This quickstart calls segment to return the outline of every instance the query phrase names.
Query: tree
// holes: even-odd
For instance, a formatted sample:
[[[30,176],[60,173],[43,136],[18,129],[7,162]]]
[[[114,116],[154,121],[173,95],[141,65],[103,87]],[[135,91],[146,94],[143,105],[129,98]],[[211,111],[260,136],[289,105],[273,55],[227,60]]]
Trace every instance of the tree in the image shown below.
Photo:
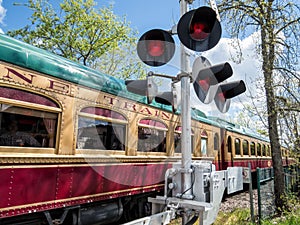
[[[264,85],[267,107],[268,129],[272,154],[272,158],[275,176],[274,179],[275,203],[279,214],[286,205],[283,196],[285,196],[284,189],[284,175],[281,157],[281,152],[278,129],[280,121],[281,110],[287,111],[279,102],[280,96],[286,99],[290,99],[295,89],[286,90],[286,83],[279,85],[278,79],[285,75],[291,77],[295,80],[299,90],[299,76],[294,65],[296,65],[299,59],[299,42],[298,44],[300,13],[299,6],[292,2],[284,0],[280,1],[268,0],[242,0],[238,1],[232,0],[220,0],[217,4],[222,17],[231,26],[227,28],[233,37],[245,36],[248,31],[260,31],[261,40],[258,50],[262,58],[262,70],[264,78]],[[294,94],[293,102],[297,103],[296,109],[299,108],[299,91],[298,96]],[[287,109],[295,112],[295,107]]]
[[[114,52],[124,52],[122,56],[125,63],[124,56],[125,52],[127,57],[136,54],[130,54],[133,50],[127,46],[136,46],[136,32],[131,29],[125,17],[121,18],[112,13],[112,6],[96,9],[96,3],[92,0],[65,0],[59,4],[59,10],[55,11],[53,5],[50,4],[48,0],[28,0],[26,6],[34,12],[30,18],[32,24],[20,29],[8,32],[8,35],[22,40],[26,42],[47,50],[64,57],[91,67],[96,68],[98,63],[110,68],[109,73],[116,76],[123,77],[124,69],[120,69],[120,62],[117,67],[114,61],[120,61],[120,54],[116,55],[108,54]],[[142,69],[142,64],[135,60],[130,67],[123,65],[132,75],[133,70],[138,77],[145,74]]]

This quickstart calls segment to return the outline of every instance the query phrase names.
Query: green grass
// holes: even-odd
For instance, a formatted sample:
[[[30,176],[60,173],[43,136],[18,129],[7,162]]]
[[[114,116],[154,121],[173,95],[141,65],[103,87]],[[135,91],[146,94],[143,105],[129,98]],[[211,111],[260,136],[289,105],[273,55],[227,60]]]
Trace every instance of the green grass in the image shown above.
[[[220,212],[214,224],[215,225],[250,225],[259,224],[257,223],[253,223],[251,222],[250,211],[247,209],[237,209],[232,212],[228,213],[224,213]],[[300,225],[300,204],[298,203],[297,207],[293,207],[295,208],[290,212],[282,213],[284,214],[280,216],[282,217],[277,217],[269,219],[266,219],[261,221],[261,225],[275,225],[273,224],[280,225]]]
[[[250,225],[251,223],[251,221],[250,210],[246,209],[237,209],[232,212],[228,213],[219,212],[218,216],[214,224],[215,225]]]
[[[273,220],[268,220],[262,221],[261,225],[275,225],[273,224],[280,225],[299,225],[300,223],[300,210],[295,211],[297,212],[287,213],[286,213],[280,217],[276,218],[271,219]]]

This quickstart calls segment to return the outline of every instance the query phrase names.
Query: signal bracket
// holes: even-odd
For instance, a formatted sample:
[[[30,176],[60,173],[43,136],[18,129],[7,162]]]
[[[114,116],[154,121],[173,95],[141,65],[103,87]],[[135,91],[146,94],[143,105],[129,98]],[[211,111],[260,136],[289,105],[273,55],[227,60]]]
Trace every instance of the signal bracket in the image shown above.
[[[177,75],[177,77],[178,81],[182,80],[180,79],[184,77],[189,77],[190,79],[190,83],[193,83],[193,78],[191,73],[187,73],[183,72]]]
[[[149,71],[151,72],[148,72],[147,76],[152,77],[150,76],[154,76],[161,77],[171,79],[173,83],[179,82],[181,79],[181,78],[185,77],[189,77],[190,78],[190,82],[193,83],[194,81],[191,73],[188,73],[184,72],[180,73],[175,77],[170,75],[164,74],[159,74],[153,72],[153,71]]]
[[[150,76],[148,77],[153,76],[161,77],[165,78],[172,79],[172,81],[176,80],[177,78],[173,76],[165,74],[159,74],[152,72],[154,71],[149,71],[151,72],[148,72],[147,76]]]

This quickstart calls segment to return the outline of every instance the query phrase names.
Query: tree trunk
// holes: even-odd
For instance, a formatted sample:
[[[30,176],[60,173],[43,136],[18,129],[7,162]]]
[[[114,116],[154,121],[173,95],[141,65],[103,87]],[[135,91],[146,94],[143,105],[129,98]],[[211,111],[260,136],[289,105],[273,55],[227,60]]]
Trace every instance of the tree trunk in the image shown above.
[[[265,82],[267,100],[268,116],[268,120],[269,128],[268,126],[270,143],[272,154],[272,159],[274,171],[274,183],[275,199],[275,203],[276,207],[279,212],[284,209],[285,203],[284,198],[285,192],[284,175],[281,151],[278,132],[277,123],[278,112],[276,110],[276,104],[275,99],[274,92],[268,81],[270,79],[266,79]]]
[[[272,154],[272,159],[274,171],[274,180],[275,202],[276,208],[279,214],[285,207],[285,202],[284,198],[285,192],[284,175],[281,150],[279,139],[278,128],[277,124],[278,118],[278,110],[276,106],[275,92],[273,82],[273,68],[275,56],[273,40],[274,40],[273,31],[269,31],[263,27],[261,32],[262,42],[263,69],[267,105],[268,119],[268,127],[270,143]]]

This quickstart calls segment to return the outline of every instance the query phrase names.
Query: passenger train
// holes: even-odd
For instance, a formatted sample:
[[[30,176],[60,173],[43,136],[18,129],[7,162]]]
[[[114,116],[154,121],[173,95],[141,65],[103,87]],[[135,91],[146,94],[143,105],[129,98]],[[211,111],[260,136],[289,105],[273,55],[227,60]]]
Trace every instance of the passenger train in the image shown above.
[[[125,81],[109,76],[2,34],[0,38],[0,210],[0,224],[28,225],[51,224],[85,225],[96,224],[116,224],[132,220],[150,214],[151,205],[147,201],[148,196],[155,196],[163,191],[165,171],[175,162],[180,161],[181,119],[179,114],[173,113],[171,107],[154,102],[147,104],[146,98],[126,91]],[[192,155],[195,160],[205,159],[214,162],[218,170],[225,169],[229,166],[247,166],[251,163],[252,168],[272,166],[270,147],[268,140],[254,132],[218,118],[208,117],[199,110],[192,109]],[[288,159],[288,150],[282,149],[284,158]]]

